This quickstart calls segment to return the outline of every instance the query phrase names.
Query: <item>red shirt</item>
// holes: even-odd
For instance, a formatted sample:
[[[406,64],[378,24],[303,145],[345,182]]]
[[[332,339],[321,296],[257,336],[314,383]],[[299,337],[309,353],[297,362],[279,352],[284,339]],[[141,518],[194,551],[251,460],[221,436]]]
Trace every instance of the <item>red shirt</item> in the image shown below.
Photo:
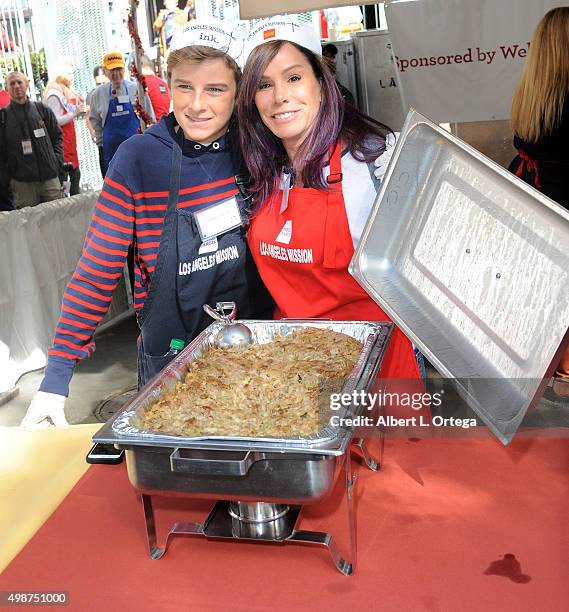
[[[156,75],[144,75],[147,87],[147,92],[151,102],[157,123],[163,115],[167,115],[169,113],[170,103],[170,95],[167,83]]]
[[[0,108],[7,106],[10,102],[9,94],[5,91],[6,90],[0,89]]]

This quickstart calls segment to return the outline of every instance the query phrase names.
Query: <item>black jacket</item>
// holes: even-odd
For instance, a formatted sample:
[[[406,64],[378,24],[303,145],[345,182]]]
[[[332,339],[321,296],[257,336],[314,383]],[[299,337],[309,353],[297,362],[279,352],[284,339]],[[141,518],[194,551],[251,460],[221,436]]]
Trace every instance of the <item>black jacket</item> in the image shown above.
[[[515,135],[514,146],[518,151],[522,152],[534,161],[535,166],[529,165],[518,155],[510,162],[509,170],[517,175],[525,182],[537,188],[543,193],[569,210],[569,149],[568,145],[569,137],[569,92],[565,98],[561,119],[550,135],[535,142],[527,142]]]
[[[62,131],[53,112],[43,104],[27,101],[24,105],[13,102],[0,111],[0,164],[3,182],[13,179],[23,182],[45,181],[60,176],[63,160]],[[24,154],[23,145],[24,141],[31,141],[32,154]]]
[[[569,149],[568,145],[569,137],[569,91],[565,98],[560,121],[554,128],[551,134],[542,138],[536,142],[528,142],[515,135],[514,140],[514,147],[518,150],[522,149],[526,153],[534,160],[546,160],[550,162],[559,162],[565,164],[569,163]]]

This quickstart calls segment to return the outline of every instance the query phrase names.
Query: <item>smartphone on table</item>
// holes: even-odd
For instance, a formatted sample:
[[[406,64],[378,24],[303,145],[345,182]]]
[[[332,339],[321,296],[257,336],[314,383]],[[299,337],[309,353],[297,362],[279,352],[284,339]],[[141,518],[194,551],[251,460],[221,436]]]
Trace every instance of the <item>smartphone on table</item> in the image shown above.
[[[95,443],[87,455],[86,458],[87,463],[92,464],[118,464],[122,462],[124,455],[124,449],[120,450],[118,449],[112,444]]]

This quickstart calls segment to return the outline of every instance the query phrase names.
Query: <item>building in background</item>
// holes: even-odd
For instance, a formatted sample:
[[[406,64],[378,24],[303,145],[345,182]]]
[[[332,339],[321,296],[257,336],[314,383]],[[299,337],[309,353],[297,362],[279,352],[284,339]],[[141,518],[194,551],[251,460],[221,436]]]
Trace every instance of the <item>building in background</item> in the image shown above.
[[[0,0],[0,74],[3,80],[10,71],[18,70],[27,75],[30,81],[30,96],[35,99],[37,92],[36,79],[40,79],[40,71],[36,68],[35,72],[32,66],[32,54],[35,49],[31,24],[32,11],[28,0]]]

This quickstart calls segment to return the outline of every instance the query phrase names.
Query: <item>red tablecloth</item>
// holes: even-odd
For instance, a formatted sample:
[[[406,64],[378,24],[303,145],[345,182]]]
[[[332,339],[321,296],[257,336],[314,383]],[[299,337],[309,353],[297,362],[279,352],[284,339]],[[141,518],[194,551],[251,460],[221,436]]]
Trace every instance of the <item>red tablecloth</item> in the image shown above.
[[[359,467],[356,500],[358,523],[358,566],[354,577],[345,577],[335,570],[325,550],[306,546],[216,541],[178,537],[161,560],[152,562],[147,553],[141,503],[129,483],[124,466],[93,466],[0,578],[0,590],[70,591],[70,609],[77,610],[327,610],[440,610],[561,611],[569,608],[569,585],[567,563],[569,556],[569,441],[565,439],[518,439],[506,448],[493,439],[463,440],[454,439],[388,440],[383,470],[377,474]],[[163,530],[174,520],[200,520],[209,511],[209,501],[156,498],[157,519]],[[345,518],[339,510],[341,488],[329,501],[304,510],[301,529],[328,529],[341,536]]]

